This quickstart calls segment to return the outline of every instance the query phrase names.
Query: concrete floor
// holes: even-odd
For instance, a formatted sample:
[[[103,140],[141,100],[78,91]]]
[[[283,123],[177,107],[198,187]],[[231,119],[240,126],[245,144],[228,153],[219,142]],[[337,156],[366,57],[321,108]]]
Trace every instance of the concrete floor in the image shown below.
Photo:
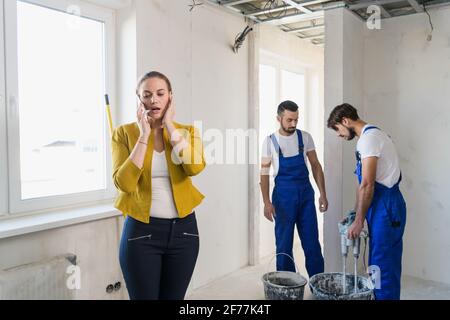
[[[268,272],[269,263],[270,259],[263,259],[263,262],[257,266],[246,267],[213,282],[205,286],[189,292],[187,296],[187,300],[265,300],[263,285],[261,279],[262,275]],[[401,300],[450,300],[450,285],[404,276],[402,279],[402,289]],[[305,286],[304,300],[312,300],[313,297],[308,286]]]

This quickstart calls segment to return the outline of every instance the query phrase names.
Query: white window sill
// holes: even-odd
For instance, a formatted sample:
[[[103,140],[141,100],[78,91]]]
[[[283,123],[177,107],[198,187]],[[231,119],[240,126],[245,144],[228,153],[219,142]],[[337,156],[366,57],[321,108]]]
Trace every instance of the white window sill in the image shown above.
[[[20,217],[14,217],[2,220],[0,220],[0,239],[8,238],[36,232],[63,227],[113,217],[120,216],[123,214],[110,204],[103,204],[94,206],[62,210]]]

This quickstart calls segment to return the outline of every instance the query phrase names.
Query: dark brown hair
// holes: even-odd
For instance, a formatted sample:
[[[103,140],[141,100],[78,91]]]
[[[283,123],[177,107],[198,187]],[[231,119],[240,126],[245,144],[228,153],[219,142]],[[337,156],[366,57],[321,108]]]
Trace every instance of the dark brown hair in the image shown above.
[[[342,122],[344,117],[355,121],[359,119],[358,112],[357,114],[357,109],[355,108],[351,105],[347,103],[343,103],[343,104],[336,106],[330,114],[327,125],[330,129],[337,131],[337,124],[343,123]]]

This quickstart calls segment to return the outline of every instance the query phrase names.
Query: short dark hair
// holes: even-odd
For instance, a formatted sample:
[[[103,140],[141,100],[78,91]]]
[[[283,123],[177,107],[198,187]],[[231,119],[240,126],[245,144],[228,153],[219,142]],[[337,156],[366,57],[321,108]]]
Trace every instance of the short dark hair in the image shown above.
[[[330,114],[327,125],[329,129],[337,130],[337,124],[338,124],[342,123],[343,118],[348,118],[355,121],[359,119],[358,113],[356,108],[355,108],[351,105],[347,103],[343,103],[343,104],[336,106]]]
[[[283,102],[279,104],[277,112],[280,117],[284,111],[287,110],[293,112],[294,112],[298,111],[299,107],[298,106],[295,102],[288,100],[287,101],[283,101]]]

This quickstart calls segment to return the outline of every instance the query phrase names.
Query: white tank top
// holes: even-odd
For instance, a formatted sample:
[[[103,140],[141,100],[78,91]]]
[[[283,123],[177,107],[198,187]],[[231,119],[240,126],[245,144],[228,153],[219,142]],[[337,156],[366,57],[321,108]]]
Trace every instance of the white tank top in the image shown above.
[[[151,192],[152,190],[152,201],[150,211],[150,217],[169,219],[178,218],[178,214],[174,202],[169,173],[166,159],[165,152],[159,153],[154,150],[153,153],[151,173],[152,179]]]

